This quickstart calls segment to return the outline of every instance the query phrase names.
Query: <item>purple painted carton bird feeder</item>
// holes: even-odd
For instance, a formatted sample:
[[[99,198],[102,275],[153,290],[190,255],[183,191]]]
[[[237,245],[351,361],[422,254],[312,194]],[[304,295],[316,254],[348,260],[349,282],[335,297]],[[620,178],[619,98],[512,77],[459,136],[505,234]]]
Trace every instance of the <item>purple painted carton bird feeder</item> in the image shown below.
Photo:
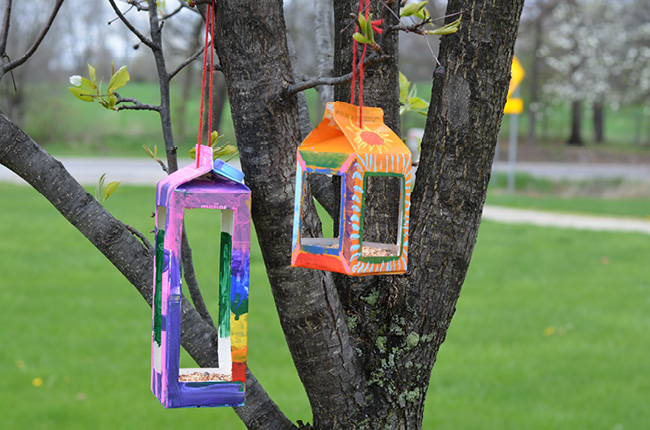
[[[219,160],[213,162],[211,147],[197,145],[198,161],[169,175],[157,184],[156,213],[151,374],[151,390],[166,408],[220,406],[242,406],[245,400],[250,243],[250,190],[243,182],[243,173]],[[221,237],[219,271],[218,368],[180,368],[181,306],[182,299],[181,248],[185,210],[196,208],[213,209],[221,211]]]

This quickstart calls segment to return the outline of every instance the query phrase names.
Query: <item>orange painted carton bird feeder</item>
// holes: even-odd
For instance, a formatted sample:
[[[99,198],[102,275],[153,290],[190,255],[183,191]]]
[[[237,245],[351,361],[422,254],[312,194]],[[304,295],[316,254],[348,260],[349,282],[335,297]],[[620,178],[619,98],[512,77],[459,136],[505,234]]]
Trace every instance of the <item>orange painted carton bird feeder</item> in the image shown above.
[[[383,121],[383,111],[379,108],[364,107],[362,113],[363,122],[360,128],[359,107],[341,102],[329,102],[323,120],[308,136],[297,150],[297,170],[292,252],[292,266],[339,272],[353,276],[404,273],[407,268],[410,198],[412,183],[412,155],[406,145]],[[331,238],[309,237],[302,227],[302,213],[305,209],[305,193],[309,175],[341,176],[341,201],[337,237]],[[364,229],[367,225],[366,200],[369,181],[376,182],[386,181],[396,183],[400,191],[399,200],[395,202],[399,214],[394,236],[389,243],[372,242],[364,238]]]

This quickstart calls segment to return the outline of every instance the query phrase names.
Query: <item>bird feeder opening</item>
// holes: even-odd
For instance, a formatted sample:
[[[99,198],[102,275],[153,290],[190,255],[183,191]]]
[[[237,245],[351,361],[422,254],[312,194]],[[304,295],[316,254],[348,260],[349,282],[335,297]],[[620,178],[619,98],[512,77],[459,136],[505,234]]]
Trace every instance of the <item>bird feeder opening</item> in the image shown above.
[[[402,236],[402,223],[404,211],[403,199],[404,187],[403,177],[384,173],[366,173],[364,179],[364,189],[369,191],[363,194],[362,213],[360,225],[361,261],[383,261],[388,257],[399,258],[401,250]],[[396,199],[381,198],[384,195],[396,195],[400,197]],[[372,201],[372,196],[381,197]]]
[[[205,383],[205,382],[228,381],[232,379],[232,366],[230,337],[226,335],[230,330],[230,270],[232,259],[232,210],[211,210],[198,208],[186,209],[184,220],[185,233],[193,249],[187,250],[193,262],[194,272],[192,276],[201,288],[200,295],[217,331],[224,335],[214,339],[218,353],[218,367],[197,367],[196,363],[185,350],[181,349],[179,368],[179,382]],[[184,272],[184,279],[188,285],[193,280],[188,280],[188,274]],[[181,248],[181,262],[184,258],[186,250]],[[217,261],[219,271],[215,273]],[[184,325],[181,321],[181,333]]]
[[[340,221],[340,213],[336,220],[332,218],[329,214],[316,199],[312,195],[312,199],[303,199],[301,203],[300,212],[300,217],[304,218],[307,213],[315,213],[320,220],[321,232],[314,231],[307,227],[315,223],[300,222],[300,230],[301,244],[304,249],[316,249],[314,248],[324,249],[326,253],[330,253],[335,254],[340,252],[340,238],[342,234],[342,225]],[[335,175],[312,172],[306,172],[304,180],[302,184],[304,195],[311,195],[316,185],[317,181],[330,181],[334,180],[340,184],[340,175],[334,174]],[[315,211],[309,211],[312,204],[315,208]]]

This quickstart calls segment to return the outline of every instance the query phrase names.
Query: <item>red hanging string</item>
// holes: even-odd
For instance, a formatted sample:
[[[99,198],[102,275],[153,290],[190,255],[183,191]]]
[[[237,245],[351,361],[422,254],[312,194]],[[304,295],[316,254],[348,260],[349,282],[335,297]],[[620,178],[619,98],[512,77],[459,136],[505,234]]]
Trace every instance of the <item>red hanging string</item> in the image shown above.
[[[210,60],[209,62],[210,66],[209,71],[210,75],[209,86],[209,101],[208,124],[208,131],[209,135],[208,144],[211,148],[212,143],[211,138],[212,129],[213,109],[213,92],[214,68],[214,17],[211,17],[210,22],[210,31],[211,35],[210,44]]]
[[[200,114],[198,137],[198,146],[196,152],[197,169],[199,166],[200,154],[202,139],[202,135],[205,94],[206,80],[206,73],[210,73],[209,85],[208,110],[208,128],[209,138],[208,146],[211,146],[211,140],[210,136],[212,127],[213,69],[214,34],[213,4],[208,4],[206,11],[206,21],[204,47],[204,51],[202,75]],[[208,49],[210,54],[209,57],[209,66],[208,63]],[[208,45],[208,40],[211,42]]]
[[[353,45],[353,58],[351,96],[351,104],[355,104],[355,90],[357,78],[359,82],[359,127],[362,128],[363,100],[363,81],[364,67],[363,65],[367,48],[367,44],[364,45],[358,67],[359,71],[357,77],[357,59],[358,43],[355,38]],[[365,17],[368,21],[370,8],[369,0],[360,0],[358,16],[361,16],[365,7]],[[355,27],[355,33],[359,31],[358,23]]]

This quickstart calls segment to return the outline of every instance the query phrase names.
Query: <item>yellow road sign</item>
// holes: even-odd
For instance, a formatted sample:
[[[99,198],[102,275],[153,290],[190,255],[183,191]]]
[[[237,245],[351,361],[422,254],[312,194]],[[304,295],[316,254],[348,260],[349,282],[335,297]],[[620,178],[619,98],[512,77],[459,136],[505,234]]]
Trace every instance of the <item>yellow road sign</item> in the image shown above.
[[[525,75],[524,70],[516,56],[514,56],[511,68],[511,77],[506,104],[504,108],[504,114],[520,114],[523,110],[523,100],[520,98],[511,98],[512,94],[521,82]]]

